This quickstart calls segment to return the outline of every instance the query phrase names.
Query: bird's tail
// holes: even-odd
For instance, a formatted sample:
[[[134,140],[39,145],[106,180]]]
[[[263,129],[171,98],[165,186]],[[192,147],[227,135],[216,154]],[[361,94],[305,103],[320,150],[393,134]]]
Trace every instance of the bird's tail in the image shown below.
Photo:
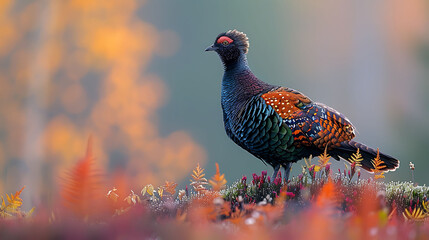
[[[372,163],[373,159],[377,157],[377,151],[363,144],[353,141],[348,142],[343,142],[340,147],[337,147],[330,152],[332,156],[338,156],[348,161],[351,158],[352,154],[356,153],[358,149],[363,159],[361,162],[361,167],[368,171],[373,172],[374,166]],[[384,154],[380,152],[379,155],[380,159],[383,163],[384,167],[380,170],[387,171],[393,171],[399,167],[399,161],[391,156]]]

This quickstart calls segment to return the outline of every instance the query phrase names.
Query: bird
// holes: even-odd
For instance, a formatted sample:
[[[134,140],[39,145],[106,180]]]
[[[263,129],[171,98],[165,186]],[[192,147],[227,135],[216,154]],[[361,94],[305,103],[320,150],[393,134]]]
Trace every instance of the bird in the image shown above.
[[[221,85],[221,105],[223,113],[223,120],[226,133],[233,142],[250,153],[263,162],[272,166],[274,171],[273,180],[282,166],[284,173],[284,178],[288,180],[292,164],[302,159],[312,156],[318,156],[326,150],[329,155],[337,160],[344,159],[350,161],[350,157],[359,150],[363,159],[360,167],[370,172],[375,171],[372,161],[377,155],[378,151],[363,144],[352,140],[355,136],[356,130],[348,118],[334,109],[322,103],[316,102],[298,91],[291,88],[273,85],[265,82],[256,77],[248,65],[247,56],[249,48],[249,41],[246,34],[235,29],[219,34],[216,38],[214,44],[206,48],[205,51],[214,51],[219,55],[224,68],[224,73]],[[393,171],[399,167],[399,161],[388,155],[379,152],[379,158],[385,163],[380,170],[385,171]]]

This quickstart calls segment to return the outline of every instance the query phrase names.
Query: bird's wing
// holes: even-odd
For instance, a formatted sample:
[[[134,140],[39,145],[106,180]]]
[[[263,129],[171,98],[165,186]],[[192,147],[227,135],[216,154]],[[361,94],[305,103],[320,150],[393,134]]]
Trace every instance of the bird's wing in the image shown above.
[[[267,105],[271,106],[289,127],[292,131],[295,146],[299,147],[304,146],[314,146],[320,149],[324,149],[328,145],[329,148],[339,146],[341,142],[350,140],[355,136],[354,132],[354,128],[350,121],[343,115],[337,111],[321,103],[316,103],[301,93],[295,90],[287,88],[279,88],[261,95]]]
[[[229,124],[227,127],[227,132],[231,139],[243,148],[265,162],[275,166],[282,163],[286,159],[297,159],[294,156],[301,153],[301,151],[295,151],[295,146],[293,146],[293,139],[291,129],[285,124],[280,116],[258,95],[251,98],[246,102],[232,121],[224,116],[225,124]]]

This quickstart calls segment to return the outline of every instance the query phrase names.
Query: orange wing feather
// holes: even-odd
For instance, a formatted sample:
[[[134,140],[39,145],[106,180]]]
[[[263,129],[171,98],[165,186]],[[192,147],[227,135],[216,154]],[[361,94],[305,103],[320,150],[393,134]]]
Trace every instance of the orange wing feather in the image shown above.
[[[354,128],[348,119],[340,113],[324,104],[312,102],[308,97],[295,90],[287,88],[279,88],[262,95],[261,96],[265,101],[267,105],[271,106],[290,128],[294,138],[294,143],[297,147],[306,146],[314,146],[320,149],[324,149],[328,144],[328,148],[339,146],[341,142],[351,140],[354,136]]]

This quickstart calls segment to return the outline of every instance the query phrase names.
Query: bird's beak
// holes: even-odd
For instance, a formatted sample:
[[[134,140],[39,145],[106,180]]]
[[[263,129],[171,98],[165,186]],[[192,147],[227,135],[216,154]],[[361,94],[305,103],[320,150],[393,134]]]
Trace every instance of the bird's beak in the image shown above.
[[[210,46],[205,49],[205,51],[215,51],[219,48],[213,45]]]

